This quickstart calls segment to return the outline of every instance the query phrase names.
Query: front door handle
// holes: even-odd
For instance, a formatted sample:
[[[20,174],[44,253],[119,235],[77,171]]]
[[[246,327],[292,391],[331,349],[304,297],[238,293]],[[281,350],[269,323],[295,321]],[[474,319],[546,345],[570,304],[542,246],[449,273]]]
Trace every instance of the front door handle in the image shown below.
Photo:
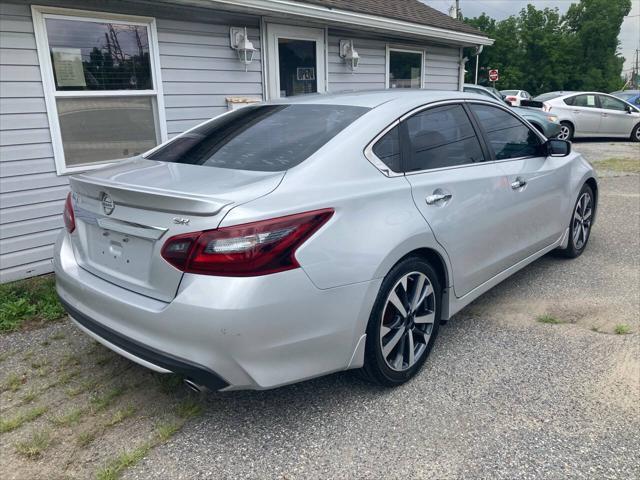
[[[519,177],[517,177],[514,182],[511,183],[511,187],[513,190],[517,190],[525,186],[527,183],[523,178]]]
[[[452,198],[452,194],[448,193],[435,193],[426,197],[426,202],[428,205],[432,205],[436,204],[440,202],[445,202],[451,199]]]

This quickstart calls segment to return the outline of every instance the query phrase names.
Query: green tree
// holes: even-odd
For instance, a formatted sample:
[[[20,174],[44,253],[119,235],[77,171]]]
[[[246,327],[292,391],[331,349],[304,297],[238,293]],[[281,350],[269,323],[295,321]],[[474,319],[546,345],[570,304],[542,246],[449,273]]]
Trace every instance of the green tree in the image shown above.
[[[617,55],[618,37],[624,16],[630,11],[631,0],[581,0],[571,6],[564,17],[556,8],[537,9],[531,3],[518,14],[497,22],[484,13],[478,17],[464,19],[468,23],[479,29],[495,40],[494,46],[485,48],[480,58],[480,70],[479,83],[488,85],[488,69],[499,68],[501,80],[495,85],[501,89],[524,89],[534,94],[555,90],[588,90],[611,91],[620,87],[620,77],[624,59]],[[475,58],[469,64],[466,82],[473,82],[475,71]]]

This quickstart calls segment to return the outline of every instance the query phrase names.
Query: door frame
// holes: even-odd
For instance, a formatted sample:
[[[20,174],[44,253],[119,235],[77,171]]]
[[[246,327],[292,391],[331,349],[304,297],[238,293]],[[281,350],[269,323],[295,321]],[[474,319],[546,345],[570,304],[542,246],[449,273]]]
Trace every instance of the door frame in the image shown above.
[[[307,40],[316,42],[316,71],[317,93],[326,93],[328,88],[326,75],[327,67],[327,55],[326,28],[301,27],[293,25],[289,25],[274,23],[265,23],[264,35],[265,39],[265,81],[266,79],[265,94],[267,100],[280,98],[279,58],[278,39],[283,38],[299,40]]]

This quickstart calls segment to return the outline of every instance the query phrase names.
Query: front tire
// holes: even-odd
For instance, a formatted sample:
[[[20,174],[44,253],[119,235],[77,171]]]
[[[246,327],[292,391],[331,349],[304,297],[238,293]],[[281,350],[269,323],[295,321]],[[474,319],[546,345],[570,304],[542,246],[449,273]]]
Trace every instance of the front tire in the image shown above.
[[[409,257],[396,265],[387,275],[382,284],[371,313],[367,329],[365,360],[363,371],[366,378],[384,386],[394,387],[404,383],[413,377],[421,368],[430,352],[438,331],[442,305],[442,288],[434,268],[426,261],[418,257]]]
[[[564,121],[561,124],[560,132],[556,136],[557,139],[569,141],[573,140],[574,134],[574,128],[572,124],[568,122]]]
[[[632,132],[630,139],[633,142],[640,142],[640,124],[639,124],[635,126]]]
[[[595,197],[593,191],[589,185],[585,184],[582,188],[575,203],[572,215],[570,227],[568,244],[566,248],[560,251],[565,256],[569,258],[575,258],[581,255],[584,251],[590,237],[591,228],[595,211]]]

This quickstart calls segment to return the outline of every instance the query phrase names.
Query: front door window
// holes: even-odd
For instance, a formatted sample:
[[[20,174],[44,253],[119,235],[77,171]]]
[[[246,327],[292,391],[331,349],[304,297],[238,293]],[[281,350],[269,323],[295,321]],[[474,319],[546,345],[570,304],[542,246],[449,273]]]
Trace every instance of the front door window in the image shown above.
[[[316,42],[309,40],[301,40],[282,38],[278,38],[279,78],[280,97],[286,97],[317,92],[317,69]]]

